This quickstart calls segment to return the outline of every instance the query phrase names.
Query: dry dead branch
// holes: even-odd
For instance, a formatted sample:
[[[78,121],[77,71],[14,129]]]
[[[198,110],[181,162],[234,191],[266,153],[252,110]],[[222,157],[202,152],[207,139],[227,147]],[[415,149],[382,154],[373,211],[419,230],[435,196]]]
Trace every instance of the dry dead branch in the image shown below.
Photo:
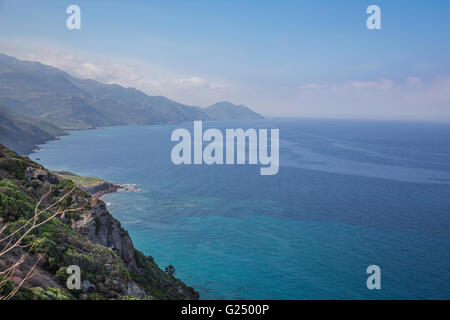
[[[50,190],[40,198],[34,209],[33,217],[28,220],[18,229],[6,234],[10,223],[3,223],[0,218],[0,259],[15,249],[29,247],[27,251],[20,256],[13,264],[2,271],[0,269],[0,293],[6,284],[10,282],[11,277],[13,277],[15,272],[25,261],[29,257],[32,246],[28,245],[21,245],[24,238],[42,225],[47,223],[53,219],[65,213],[80,211],[84,209],[84,207],[61,210],[57,210],[41,221],[39,221],[43,214],[49,212],[68,196],[72,194],[75,188],[73,188],[61,197],[54,203],[42,210],[40,208],[41,205],[53,190],[50,186]],[[39,255],[35,262],[18,284],[6,295],[0,295],[0,300],[8,300],[14,297],[26,281],[37,274],[35,270],[39,263],[43,259],[43,255]]]

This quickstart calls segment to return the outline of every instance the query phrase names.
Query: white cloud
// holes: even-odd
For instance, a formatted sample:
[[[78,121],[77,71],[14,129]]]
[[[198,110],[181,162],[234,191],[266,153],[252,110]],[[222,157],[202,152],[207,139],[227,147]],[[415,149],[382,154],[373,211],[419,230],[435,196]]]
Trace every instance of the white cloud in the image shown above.
[[[427,80],[412,76],[398,82],[385,78],[369,81],[353,81],[338,83],[320,84],[312,83],[298,86],[297,100],[298,112],[315,116],[323,115],[355,118],[359,117],[399,119],[440,120],[450,121],[450,77],[437,76]]]
[[[303,89],[309,89],[313,90],[320,89],[328,87],[328,85],[323,85],[312,83],[311,84],[307,84],[299,86],[298,88],[302,90]]]
[[[178,84],[183,87],[204,87],[206,83],[206,80],[200,77],[192,77],[190,78],[183,78],[178,80]]]
[[[196,75],[189,76],[174,74],[159,67],[151,66],[148,62],[138,65],[114,62],[104,58],[70,53],[63,50],[57,50],[19,46],[12,44],[0,44],[0,51],[24,60],[37,61],[65,71],[74,76],[85,79],[91,79],[110,84],[114,83],[129,87],[133,87],[151,95],[163,95],[183,103],[195,105],[206,106],[225,99],[233,89],[232,85]]]
[[[37,61],[57,67],[77,77],[94,79],[106,83],[117,83],[127,87],[134,87],[152,95],[163,95],[186,104],[204,106],[223,100],[227,100],[248,105],[256,111],[267,115],[280,116],[296,116],[357,118],[437,120],[450,121],[450,76],[447,75],[426,79],[415,76],[408,77],[401,81],[385,78],[369,80],[354,80],[331,83],[307,83],[299,85],[278,86],[277,83],[256,80],[243,83],[237,77],[235,85],[217,78],[199,74],[179,74],[148,62],[132,64],[109,60],[105,58],[59,50],[44,49],[40,47],[33,48],[2,43],[0,47],[0,52],[12,55],[18,58]]]
[[[320,84],[312,83],[298,86],[298,89],[303,90],[303,89],[310,90],[322,90],[322,89],[339,91],[340,90],[351,89],[360,90],[364,89],[375,90],[382,90],[386,91],[392,89],[394,86],[394,81],[389,79],[383,78],[382,79],[373,81],[361,81],[357,80],[348,82],[338,83],[324,84]],[[410,79],[418,79],[412,77]]]

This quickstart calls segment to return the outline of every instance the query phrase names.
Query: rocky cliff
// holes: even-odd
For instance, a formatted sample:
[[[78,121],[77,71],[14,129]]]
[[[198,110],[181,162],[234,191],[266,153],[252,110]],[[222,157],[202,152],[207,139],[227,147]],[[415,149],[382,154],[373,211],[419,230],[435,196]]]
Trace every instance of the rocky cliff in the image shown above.
[[[7,233],[11,233],[23,226],[27,220],[33,217],[34,208],[37,204],[41,210],[53,206],[46,214],[59,210],[80,209],[76,211],[68,211],[40,227],[24,238],[23,245],[31,250],[25,260],[8,280],[8,285],[0,286],[0,296],[5,295],[21,282],[33,264],[42,258],[36,269],[37,275],[26,281],[16,297],[26,299],[126,299],[130,298],[151,299],[198,299],[199,295],[196,291],[171,275],[167,274],[160,269],[153,260],[134,248],[133,243],[127,232],[121,225],[107,210],[104,202],[90,195],[76,186],[72,181],[59,177],[26,157],[22,157],[0,144],[0,229],[8,223]],[[67,267],[71,265],[78,265],[81,270],[82,285],[80,290],[71,291],[66,288]],[[0,273],[18,261],[25,252],[25,248],[18,248],[0,257]],[[48,193],[47,197],[38,205],[39,200]],[[70,195],[61,200],[64,195],[73,190]],[[0,241],[0,250],[5,244]]]
[[[113,193],[120,189],[124,189],[124,186],[118,185],[108,182],[96,177],[82,177],[66,171],[51,171],[56,175],[61,178],[70,180],[76,184],[79,188],[86,192],[90,194],[95,198],[100,198],[104,195],[109,193]]]

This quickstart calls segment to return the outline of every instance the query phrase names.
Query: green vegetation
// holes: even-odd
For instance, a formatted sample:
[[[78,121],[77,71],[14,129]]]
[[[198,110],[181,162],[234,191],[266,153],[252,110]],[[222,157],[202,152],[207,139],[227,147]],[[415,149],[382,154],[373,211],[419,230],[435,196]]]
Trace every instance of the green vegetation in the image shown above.
[[[165,268],[165,272],[170,276],[173,277],[175,273],[176,272],[174,266],[172,265],[170,265]]]
[[[30,218],[34,209],[34,205],[29,197],[23,192],[11,181],[7,179],[0,180],[0,217],[5,221],[16,221],[20,218]]]
[[[7,295],[13,290],[13,286],[3,277],[5,276],[0,275],[0,282],[6,281],[5,285],[1,286],[0,289],[0,296],[3,295]]]
[[[89,189],[96,187],[104,183],[105,183],[105,181],[99,178],[95,177],[84,177],[76,175],[70,172],[64,171],[53,171],[53,173],[62,178],[70,180],[78,186],[81,186],[82,188]]]
[[[71,299],[70,295],[68,295],[61,290],[57,288],[48,288],[44,289],[40,287],[36,287],[31,289],[32,293],[40,300],[71,300]]]
[[[32,257],[44,256],[38,269],[52,276],[52,281],[44,285],[23,286],[15,298],[20,299],[64,300],[71,299],[133,299],[137,298],[160,299],[172,299],[197,298],[198,294],[179,280],[163,272],[153,260],[132,247],[128,232],[106,211],[105,204],[100,200],[92,198],[89,194],[78,188],[73,180],[63,178],[71,175],[66,173],[57,177],[29,159],[21,156],[0,145],[0,220],[8,223],[5,235],[18,230],[33,216],[36,205],[42,199],[40,210],[53,206],[50,210],[40,215],[37,222],[41,222],[48,218],[56,211],[81,209],[75,212],[68,212],[58,218],[53,219],[33,230],[24,238],[21,244],[27,247]],[[86,282],[89,289],[70,291],[64,288],[68,276],[66,272],[69,265],[76,265],[80,267],[83,283]],[[24,253],[23,249],[17,248],[18,252],[11,252],[6,260],[17,259]],[[13,289],[9,282],[1,288],[0,295],[8,294]],[[81,232],[73,226],[80,221],[87,232]],[[107,239],[107,244],[96,243],[97,238]],[[15,235],[16,238],[23,234],[23,229]],[[106,228],[101,224],[106,222]],[[96,214],[91,213],[95,209]]]
[[[13,107],[10,109],[0,105],[0,143],[2,143],[9,147],[12,147],[19,152],[24,154],[30,152],[35,148],[37,144],[41,144],[49,140],[55,139],[57,136],[66,135],[68,134],[66,132],[51,124],[35,118],[31,118],[23,114],[19,114],[13,111]]]
[[[10,173],[14,175],[14,177],[21,180],[25,180],[25,170],[28,166],[27,162],[19,158],[15,158],[13,159],[2,159],[0,162],[0,167],[5,169],[9,171]]]

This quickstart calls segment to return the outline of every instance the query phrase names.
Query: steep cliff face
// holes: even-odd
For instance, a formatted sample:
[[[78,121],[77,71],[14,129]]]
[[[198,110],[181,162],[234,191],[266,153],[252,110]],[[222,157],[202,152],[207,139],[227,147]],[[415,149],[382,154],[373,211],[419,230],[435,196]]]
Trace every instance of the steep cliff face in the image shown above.
[[[129,268],[136,270],[136,262],[134,256],[134,246],[126,230],[122,228],[121,223],[114,219],[106,209],[105,203],[102,201],[94,198],[91,202],[91,210],[84,212],[80,217],[80,218],[71,222],[72,228],[85,236],[92,242],[97,243],[108,248],[115,250]]]
[[[10,290],[22,280],[31,266],[36,262],[38,257],[44,257],[36,268],[38,275],[26,281],[17,298],[50,299],[120,299],[132,297],[146,299],[198,299],[199,295],[195,290],[187,286],[181,281],[163,272],[151,258],[136,250],[127,232],[121,225],[107,210],[104,202],[79,189],[71,180],[62,179],[26,157],[22,157],[0,144],[0,228],[7,223],[9,234],[24,225],[27,220],[33,217],[34,208],[44,195],[49,194],[39,206],[41,210],[53,205],[48,214],[56,210],[80,209],[76,211],[68,211],[40,227],[24,239],[24,245],[32,248],[26,260],[9,280]],[[66,288],[67,268],[70,264],[80,266],[82,282],[81,290],[70,291]],[[0,272],[10,267],[24,254],[24,248],[18,248],[0,257]],[[61,201],[63,195],[67,194],[72,190],[71,194]],[[6,287],[0,289],[0,295]]]

